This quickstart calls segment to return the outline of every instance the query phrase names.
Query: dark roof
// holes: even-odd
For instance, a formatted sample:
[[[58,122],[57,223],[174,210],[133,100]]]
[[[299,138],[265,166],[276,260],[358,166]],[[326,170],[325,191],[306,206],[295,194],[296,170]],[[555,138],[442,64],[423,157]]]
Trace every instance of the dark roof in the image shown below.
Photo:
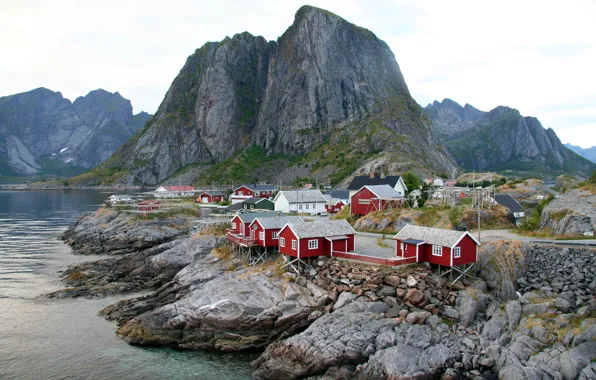
[[[275,185],[269,184],[245,184],[238,186],[235,190],[243,186],[251,190],[256,191],[275,191],[276,189]]]
[[[382,185],[386,184],[394,188],[401,176],[387,176],[383,178],[379,177],[370,178],[370,176],[355,176],[351,183],[347,188],[349,190],[358,190],[364,186],[377,185]]]
[[[237,211],[243,208],[243,204],[244,203],[240,202],[229,206],[225,208],[225,211]]]
[[[402,241],[403,243],[417,245],[425,243],[425,241],[424,240],[412,239],[406,239]]]
[[[263,218],[281,216],[286,216],[282,213],[278,213],[274,211],[268,211],[266,212],[241,212],[237,214],[242,221],[242,222],[246,223],[250,223],[255,220],[253,219],[259,218]]]
[[[332,190],[326,193],[330,195],[331,195],[332,198],[345,199],[349,199],[349,190]]]
[[[240,203],[251,204],[255,204],[259,201],[265,198],[257,197],[251,197]]]
[[[508,208],[512,213],[516,213],[525,211],[524,210],[523,208],[511,195],[507,194],[499,194],[494,197],[496,202],[501,205]]]

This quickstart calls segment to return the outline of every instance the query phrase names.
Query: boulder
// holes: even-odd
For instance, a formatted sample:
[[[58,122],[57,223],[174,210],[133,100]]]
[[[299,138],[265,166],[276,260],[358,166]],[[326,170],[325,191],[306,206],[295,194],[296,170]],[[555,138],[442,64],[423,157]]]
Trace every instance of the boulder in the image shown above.
[[[350,292],[342,292],[339,296],[333,308],[334,311],[339,309],[347,305],[353,301],[357,296],[357,295]]]

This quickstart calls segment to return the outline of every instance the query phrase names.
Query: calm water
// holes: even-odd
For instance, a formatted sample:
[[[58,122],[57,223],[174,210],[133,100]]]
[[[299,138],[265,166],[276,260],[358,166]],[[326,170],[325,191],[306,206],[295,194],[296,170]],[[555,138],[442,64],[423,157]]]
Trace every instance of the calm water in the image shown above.
[[[114,332],[117,326],[96,315],[100,309],[118,300],[118,298],[108,298],[97,300],[46,300],[37,296],[62,288],[58,273],[70,264],[95,259],[91,257],[72,256],[69,248],[57,238],[82,212],[96,209],[109,194],[89,192],[9,192],[0,190],[0,379],[245,379],[249,378],[248,364],[249,356],[199,352],[183,352],[166,349],[149,349],[130,346],[118,339]]]

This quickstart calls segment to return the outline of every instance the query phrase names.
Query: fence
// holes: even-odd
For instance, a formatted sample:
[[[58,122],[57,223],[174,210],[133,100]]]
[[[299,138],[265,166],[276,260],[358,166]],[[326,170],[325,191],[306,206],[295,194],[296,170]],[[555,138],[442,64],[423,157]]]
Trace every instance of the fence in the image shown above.
[[[355,253],[342,252],[338,251],[332,251],[331,257],[343,258],[351,260],[360,261],[373,264],[392,266],[398,266],[408,264],[416,263],[416,257],[398,258],[384,258],[359,254]]]

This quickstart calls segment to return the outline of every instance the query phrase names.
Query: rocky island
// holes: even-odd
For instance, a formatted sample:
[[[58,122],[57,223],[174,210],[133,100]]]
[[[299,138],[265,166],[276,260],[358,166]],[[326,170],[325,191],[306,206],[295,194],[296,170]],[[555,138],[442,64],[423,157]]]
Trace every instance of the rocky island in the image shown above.
[[[100,311],[102,316],[119,324],[117,334],[129,344],[227,351],[262,350],[252,363],[254,378],[397,379],[421,378],[520,379],[592,379],[596,373],[596,276],[593,270],[596,260],[593,250],[525,245],[519,242],[483,243],[477,277],[452,284],[427,265],[418,264],[394,268],[323,257],[316,259],[299,274],[285,272],[279,257],[272,254],[266,262],[251,267],[227,245],[223,233],[228,220],[221,219],[191,230],[190,219],[181,215],[170,215],[164,220],[142,220],[124,212],[101,208],[97,212],[85,214],[62,237],[78,254],[114,256],[99,261],[76,265],[64,272],[64,280],[70,288],[47,295],[51,297],[94,297],[145,290],[148,294],[121,301]]]

